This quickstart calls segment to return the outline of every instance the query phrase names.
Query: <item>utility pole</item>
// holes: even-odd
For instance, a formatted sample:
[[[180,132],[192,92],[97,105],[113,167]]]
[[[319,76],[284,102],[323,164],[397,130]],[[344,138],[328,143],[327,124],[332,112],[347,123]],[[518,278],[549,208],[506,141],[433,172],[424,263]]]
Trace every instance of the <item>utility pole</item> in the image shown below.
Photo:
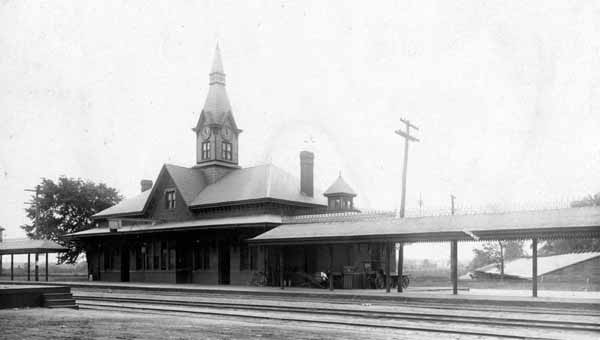
[[[458,273],[457,250],[457,240],[451,240],[451,274],[451,278],[453,295],[458,295]],[[455,197],[452,193],[450,196],[451,200],[451,215],[455,214]]]
[[[404,138],[405,142],[404,149],[404,160],[402,180],[402,191],[400,211],[400,217],[403,218],[405,217],[405,207],[406,185],[407,172],[408,152],[409,142],[419,142],[419,140],[415,137],[410,134],[411,128],[418,131],[418,127],[414,125],[408,120],[404,119],[400,119],[405,125],[405,130],[397,130],[394,132]]]
[[[35,210],[36,208],[35,214],[34,225],[37,230],[38,226],[39,216],[40,211],[39,206],[39,200],[38,202],[39,196],[40,187],[38,184],[35,189],[36,190],[30,189],[25,189],[25,191],[31,192],[35,192],[35,201],[33,202],[29,202],[35,204]],[[38,274],[39,270],[38,263],[39,258],[38,257],[38,253],[35,253],[35,281],[39,280]],[[28,254],[28,264],[27,268],[28,272],[28,281],[30,277],[30,254]]]
[[[38,223],[39,213],[40,211],[38,202],[40,189],[40,185],[37,185],[35,189],[26,189],[23,191],[31,192],[35,192],[35,201],[33,202],[26,202],[30,204],[35,204],[36,209],[35,214],[34,225],[37,229],[38,225]]]

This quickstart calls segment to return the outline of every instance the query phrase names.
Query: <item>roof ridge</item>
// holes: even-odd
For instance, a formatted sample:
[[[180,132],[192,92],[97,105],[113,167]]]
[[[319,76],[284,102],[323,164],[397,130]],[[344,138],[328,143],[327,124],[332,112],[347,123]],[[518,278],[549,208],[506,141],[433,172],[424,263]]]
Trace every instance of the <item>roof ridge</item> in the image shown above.
[[[179,165],[168,163],[164,163],[165,166],[169,166],[174,167],[188,169],[195,169],[192,167],[187,167]]]

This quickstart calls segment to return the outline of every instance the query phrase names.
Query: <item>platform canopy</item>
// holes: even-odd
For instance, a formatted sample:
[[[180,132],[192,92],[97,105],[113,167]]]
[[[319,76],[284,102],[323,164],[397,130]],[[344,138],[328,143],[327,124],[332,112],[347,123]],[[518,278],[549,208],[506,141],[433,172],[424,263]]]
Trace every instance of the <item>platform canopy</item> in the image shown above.
[[[279,225],[282,221],[281,216],[276,215],[264,214],[265,215],[242,216],[238,216],[219,218],[214,218],[199,220],[195,220],[180,222],[153,223],[130,225],[122,226],[115,230],[110,231],[110,228],[95,228],[65,235],[64,238],[77,238],[97,236],[110,236],[128,234],[134,234],[171,231],[204,230],[227,229],[234,228]]]
[[[289,219],[282,225],[249,240],[250,243],[261,245],[276,245],[295,244],[377,242],[424,242],[482,240],[541,239],[587,238],[600,237],[600,207],[587,207],[585,208],[575,208],[483,214],[436,216],[404,218],[395,218],[391,216],[364,215],[358,214],[353,215],[298,217]]]
[[[63,252],[68,250],[68,248],[62,246],[53,241],[49,240],[39,239],[41,240],[27,239],[4,239],[0,244],[0,254],[19,254],[42,253],[52,253]]]

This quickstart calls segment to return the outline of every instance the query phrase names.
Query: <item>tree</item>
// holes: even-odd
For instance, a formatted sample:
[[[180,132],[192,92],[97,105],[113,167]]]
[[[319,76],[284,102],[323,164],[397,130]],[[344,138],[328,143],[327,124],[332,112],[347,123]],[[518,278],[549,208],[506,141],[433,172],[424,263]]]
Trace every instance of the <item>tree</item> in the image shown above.
[[[68,248],[67,252],[59,254],[58,263],[74,263],[83,251],[81,244],[71,240],[61,239],[63,235],[89,229],[95,226],[92,219],[93,215],[119,202],[123,198],[116,189],[109,187],[102,183],[98,184],[80,179],[69,178],[62,176],[56,183],[49,179],[44,178],[38,186],[38,192],[32,196],[32,204],[26,209],[26,215],[33,222],[20,227],[26,231],[28,237],[34,239],[44,238],[52,240]]]
[[[553,240],[549,240],[540,248],[539,252],[542,256],[563,254],[567,253],[596,251],[600,250],[600,239],[596,238],[588,238],[586,239],[575,239]],[[581,207],[600,206],[600,193],[596,193],[595,195],[589,195],[579,200],[571,202],[571,207]]]
[[[491,241],[489,242],[485,242],[482,246],[483,249],[473,249],[475,256],[470,265],[471,270],[493,263],[497,265],[500,271],[501,280],[504,276],[504,262],[510,260],[522,257],[524,256],[523,245],[524,241]]]
[[[581,207],[596,206],[600,206],[600,193],[596,193],[595,195],[589,195],[579,200],[578,200],[571,202],[570,206],[573,207]]]

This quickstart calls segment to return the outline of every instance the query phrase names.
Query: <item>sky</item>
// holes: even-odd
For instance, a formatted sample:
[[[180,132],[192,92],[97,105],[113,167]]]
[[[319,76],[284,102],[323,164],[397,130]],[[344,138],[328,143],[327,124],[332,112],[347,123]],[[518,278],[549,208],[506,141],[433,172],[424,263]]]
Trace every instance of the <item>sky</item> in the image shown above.
[[[106,183],[128,197],[138,194],[141,178],[155,179],[163,163],[191,166],[195,161],[195,137],[193,131],[204,102],[215,45],[220,44],[227,81],[227,89],[238,126],[244,130],[240,137],[240,165],[247,166],[271,162],[298,176],[300,150],[315,151],[315,186],[325,190],[340,173],[359,194],[355,203],[364,210],[393,210],[400,202],[403,141],[394,131],[403,127],[400,118],[408,119],[420,128],[415,133],[420,142],[410,144],[406,208],[410,214],[448,213],[451,193],[456,196],[457,212],[510,210],[565,206],[571,200],[600,191],[600,1],[384,1],[378,2],[292,1],[158,1],[150,3],[143,1],[0,1],[0,224],[6,228],[5,237],[24,237],[20,225],[28,222],[24,210],[30,194],[23,189],[33,188],[43,177],[55,179],[62,175]],[[432,246],[415,252],[426,257]]]

